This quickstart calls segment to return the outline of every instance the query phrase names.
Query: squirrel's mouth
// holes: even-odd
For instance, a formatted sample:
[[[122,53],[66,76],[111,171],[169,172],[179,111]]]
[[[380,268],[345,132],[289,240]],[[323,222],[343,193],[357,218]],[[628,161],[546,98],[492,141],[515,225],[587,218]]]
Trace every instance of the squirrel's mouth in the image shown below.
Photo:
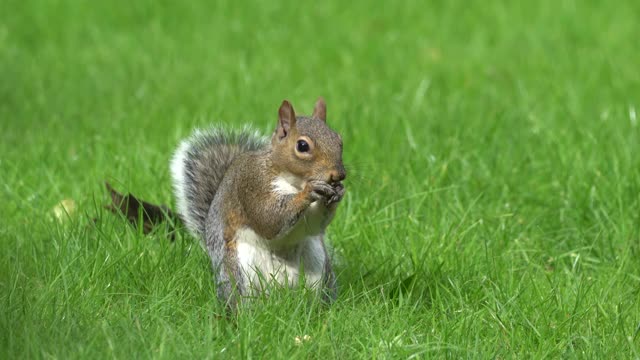
[[[327,180],[326,178],[314,177],[310,178],[306,181],[320,181],[325,182],[331,186],[335,188],[339,188],[344,187],[343,182],[342,180],[330,180],[332,179]]]

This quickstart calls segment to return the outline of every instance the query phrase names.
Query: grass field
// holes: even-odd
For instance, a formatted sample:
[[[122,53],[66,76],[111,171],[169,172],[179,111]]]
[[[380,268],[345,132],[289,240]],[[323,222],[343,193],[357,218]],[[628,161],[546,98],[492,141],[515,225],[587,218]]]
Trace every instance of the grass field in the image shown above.
[[[387,3],[329,1],[310,4],[273,2],[30,1],[5,0],[0,5],[0,350],[0,358],[406,358],[410,357],[493,358],[640,358],[640,162],[640,2],[555,1],[483,2],[448,1]],[[183,232],[170,244],[163,228],[146,237],[102,209],[107,200],[103,179],[151,201],[173,204],[167,163],[176,144],[196,126],[250,123],[268,133],[273,129],[281,100],[290,99],[299,113],[309,113],[320,94],[327,99],[329,123],[344,137],[348,193],[328,234],[336,254],[341,291],[337,303],[327,309],[297,291],[281,291],[241,311],[234,322],[220,316],[208,259],[195,240]],[[77,211],[57,222],[52,209],[65,198],[75,201]]]

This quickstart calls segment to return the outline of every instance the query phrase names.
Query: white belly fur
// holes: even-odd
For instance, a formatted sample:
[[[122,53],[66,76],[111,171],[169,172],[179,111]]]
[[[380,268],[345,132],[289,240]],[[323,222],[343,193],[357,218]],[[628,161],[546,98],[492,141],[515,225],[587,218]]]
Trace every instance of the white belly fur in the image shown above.
[[[261,289],[263,283],[275,281],[279,284],[293,286],[298,285],[303,269],[306,286],[313,288],[320,288],[326,257],[323,240],[323,227],[327,214],[326,208],[317,202],[313,202],[302,217],[289,233],[280,239],[267,240],[262,238],[250,228],[241,229],[236,235],[237,254],[241,272],[249,289]],[[300,191],[291,177],[280,176],[273,183],[275,194],[284,195]]]
[[[248,288],[261,289],[263,284],[274,281],[283,285],[296,286],[299,282],[302,270],[304,270],[304,277],[306,285],[311,288],[318,288],[321,282],[325,256],[321,235],[305,237],[298,245],[283,250],[277,253],[265,246],[267,240],[263,239],[251,229],[243,229],[237,235],[237,253],[241,271]]]

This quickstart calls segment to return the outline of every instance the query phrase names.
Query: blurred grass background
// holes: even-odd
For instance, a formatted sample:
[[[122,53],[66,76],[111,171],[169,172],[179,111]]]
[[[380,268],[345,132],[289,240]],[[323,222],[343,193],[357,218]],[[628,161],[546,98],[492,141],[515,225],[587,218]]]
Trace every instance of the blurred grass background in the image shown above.
[[[413,357],[638,357],[640,318],[640,236],[640,131],[637,118],[640,95],[639,2],[556,1],[520,2],[407,1],[399,3],[341,2],[299,3],[295,2],[31,1],[4,0],[0,4],[0,247],[0,351],[6,358],[133,357]],[[193,129],[213,123],[250,124],[270,133],[281,101],[289,98],[298,113],[309,113],[318,95],[327,99],[329,123],[344,136],[346,164],[349,168],[348,195],[328,233],[338,258],[341,292],[338,303],[326,310],[297,292],[283,291],[240,314],[237,322],[220,318],[207,257],[185,232],[171,245],[161,231],[151,236],[140,235],[100,208],[107,200],[101,183],[105,179],[150,201],[172,203],[167,164],[175,145]],[[54,220],[51,209],[63,199],[74,199],[78,208],[63,225]]]

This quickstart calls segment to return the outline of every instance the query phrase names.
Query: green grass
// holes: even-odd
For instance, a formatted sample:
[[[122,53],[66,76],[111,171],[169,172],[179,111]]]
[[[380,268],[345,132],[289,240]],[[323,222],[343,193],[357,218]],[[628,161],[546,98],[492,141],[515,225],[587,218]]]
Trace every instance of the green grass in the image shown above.
[[[640,113],[640,2],[552,1],[507,2],[415,1],[387,3],[329,1],[305,5],[272,1],[237,2],[65,1],[3,1],[0,10],[0,358],[274,358],[535,357],[640,358]],[[278,104],[286,97],[300,113],[309,113],[320,94],[327,99],[330,124],[344,135],[348,194],[328,233],[336,253],[341,291],[337,303],[326,309],[296,291],[282,291],[239,312],[237,321],[226,320],[216,299],[208,260],[195,239],[182,232],[173,244],[167,241],[162,228],[150,237],[141,235],[101,208],[107,201],[103,179],[151,201],[173,204],[167,163],[176,144],[196,126],[250,123],[268,133],[275,124]],[[75,199],[79,209],[62,225],[52,218],[52,208],[63,199]],[[298,346],[294,338],[311,337]]]

